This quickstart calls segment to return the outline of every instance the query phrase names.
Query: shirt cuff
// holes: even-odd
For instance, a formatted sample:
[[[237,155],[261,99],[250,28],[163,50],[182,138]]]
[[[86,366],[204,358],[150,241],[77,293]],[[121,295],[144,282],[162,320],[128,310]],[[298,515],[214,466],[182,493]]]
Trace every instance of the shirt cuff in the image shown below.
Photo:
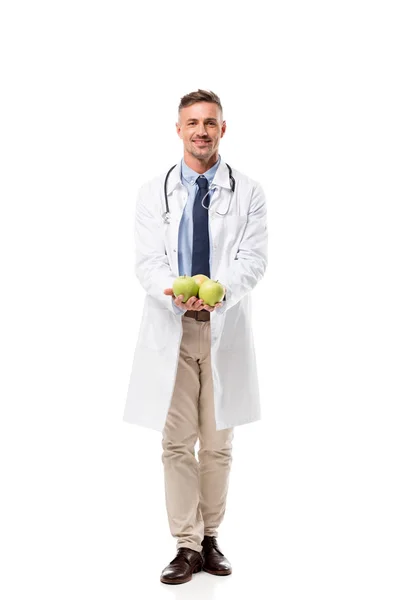
[[[174,311],[176,315],[183,315],[186,311],[186,309],[183,309],[176,305],[174,301],[173,297],[171,297],[171,300]]]

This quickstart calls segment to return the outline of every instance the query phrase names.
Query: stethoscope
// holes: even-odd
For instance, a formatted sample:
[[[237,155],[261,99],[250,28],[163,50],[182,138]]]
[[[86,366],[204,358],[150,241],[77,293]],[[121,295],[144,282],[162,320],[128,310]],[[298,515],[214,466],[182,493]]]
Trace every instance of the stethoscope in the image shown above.
[[[177,166],[175,165],[170,168],[165,178],[164,187],[164,193],[166,210],[162,216],[165,224],[169,224],[171,219],[169,209],[167,194],[167,185],[168,179],[170,172]],[[234,192],[235,188],[235,180],[232,174],[231,167],[226,163],[225,163],[228,168],[229,172],[229,177],[230,181],[231,191]],[[202,199],[202,204],[203,208],[208,209],[208,207],[204,206],[203,202],[207,195],[218,186],[212,184],[210,188]]]

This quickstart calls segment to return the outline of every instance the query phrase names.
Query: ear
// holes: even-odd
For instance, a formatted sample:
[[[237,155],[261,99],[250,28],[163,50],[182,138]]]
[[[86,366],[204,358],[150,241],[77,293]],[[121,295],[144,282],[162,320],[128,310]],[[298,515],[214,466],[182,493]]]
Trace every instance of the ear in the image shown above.
[[[223,121],[221,128],[221,139],[225,133],[226,129],[226,121]]]
[[[177,121],[176,126],[176,130],[179,137],[182,138],[181,133],[181,127],[179,123]]]

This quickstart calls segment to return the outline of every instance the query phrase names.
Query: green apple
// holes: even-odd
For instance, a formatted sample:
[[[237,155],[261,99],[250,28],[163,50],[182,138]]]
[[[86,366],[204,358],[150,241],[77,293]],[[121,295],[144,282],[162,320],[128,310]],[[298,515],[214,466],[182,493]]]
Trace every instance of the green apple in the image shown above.
[[[223,299],[225,293],[223,285],[217,281],[209,279],[204,281],[199,289],[198,295],[206,304],[210,306],[214,306]]]
[[[186,302],[189,298],[193,296],[197,296],[198,291],[199,287],[195,280],[192,277],[185,275],[177,277],[174,281],[172,288],[175,296],[177,297],[183,294],[183,302]]]
[[[192,275],[192,277],[195,281],[199,287],[201,286],[204,281],[209,280],[209,277],[205,276],[207,275],[199,274],[195,274],[197,275]]]

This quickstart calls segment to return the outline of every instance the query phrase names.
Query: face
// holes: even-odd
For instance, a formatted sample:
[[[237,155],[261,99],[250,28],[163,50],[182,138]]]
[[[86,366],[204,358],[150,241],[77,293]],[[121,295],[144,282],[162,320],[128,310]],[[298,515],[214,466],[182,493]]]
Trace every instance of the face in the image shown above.
[[[217,104],[210,102],[198,102],[190,106],[181,109],[178,123],[176,123],[176,127],[178,135],[183,141],[185,154],[187,153],[196,159],[202,161],[208,161],[213,155],[218,156],[219,141],[223,137],[226,127],[226,122],[222,120],[220,109]]]

